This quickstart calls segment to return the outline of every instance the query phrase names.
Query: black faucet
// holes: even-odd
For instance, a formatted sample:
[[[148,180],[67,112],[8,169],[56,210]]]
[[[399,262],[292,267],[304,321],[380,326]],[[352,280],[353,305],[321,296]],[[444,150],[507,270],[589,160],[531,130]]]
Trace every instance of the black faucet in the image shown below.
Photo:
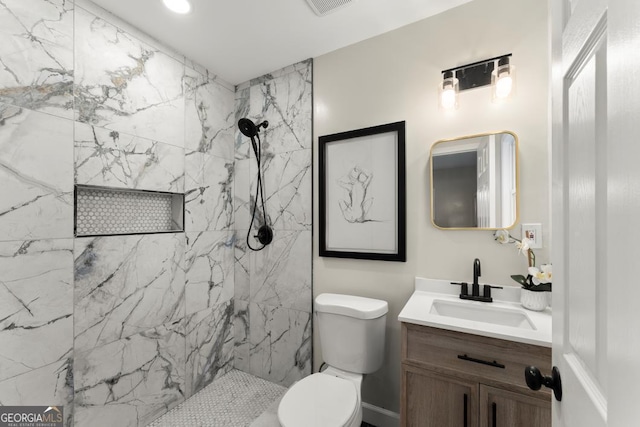
[[[478,279],[481,275],[481,265],[480,261],[477,257],[474,261],[473,270],[473,275],[472,292],[470,296],[468,293],[468,284],[465,282],[451,282],[451,284],[460,285],[461,287],[460,299],[479,301],[484,302],[492,302],[491,291],[492,288],[498,289],[502,289],[502,287],[494,286],[487,284],[483,285],[483,295],[480,296]]]
[[[474,260],[473,271],[472,295],[473,296],[479,296],[479,286],[478,279],[481,275],[481,265],[480,260],[477,258]]]

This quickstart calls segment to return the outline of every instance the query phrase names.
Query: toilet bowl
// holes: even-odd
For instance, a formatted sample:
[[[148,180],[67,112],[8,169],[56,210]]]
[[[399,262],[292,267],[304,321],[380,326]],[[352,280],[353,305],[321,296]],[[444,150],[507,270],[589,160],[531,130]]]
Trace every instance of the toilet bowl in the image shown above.
[[[283,397],[278,408],[278,419],[282,427],[306,426],[313,427],[360,427],[362,420],[362,410],[360,394],[360,387],[362,376],[339,372],[337,369],[330,367],[324,372],[313,374],[299,381],[292,386]]]
[[[363,375],[378,370],[383,363],[386,319],[388,305],[386,301],[354,296],[337,294],[321,294],[315,298],[314,311],[319,332],[323,358],[328,366],[324,371],[309,376],[297,382],[285,393],[278,407],[278,419],[282,427],[360,427],[362,420],[361,386]]]

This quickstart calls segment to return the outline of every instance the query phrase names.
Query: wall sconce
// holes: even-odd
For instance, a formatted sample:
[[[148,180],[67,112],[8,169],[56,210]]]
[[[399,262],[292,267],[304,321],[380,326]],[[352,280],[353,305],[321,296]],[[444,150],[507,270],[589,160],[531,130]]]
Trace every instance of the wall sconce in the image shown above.
[[[512,92],[514,87],[514,68],[510,63],[511,53],[504,55],[484,60],[454,68],[442,71],[443,80],[439,90],[440,107],[445,110],[450,110],[458,107],[458,92],[492,84],[492,100],[497,101],[501,101],[508,98]]]
[[[458,102],[459,83],[458,79],[454,77],[453,71],[447,71],[443,73],[443,81],[439,88],[439,92],[440,104],[441,108],[445,110],[449,110],[457,108]]]
[[[513,93],[514,83],[514,67],[510,65],[510,60],[508,56],[498,59],[498,67],[492,74],[492,96],[494,101],[499,101],[507,99]]]

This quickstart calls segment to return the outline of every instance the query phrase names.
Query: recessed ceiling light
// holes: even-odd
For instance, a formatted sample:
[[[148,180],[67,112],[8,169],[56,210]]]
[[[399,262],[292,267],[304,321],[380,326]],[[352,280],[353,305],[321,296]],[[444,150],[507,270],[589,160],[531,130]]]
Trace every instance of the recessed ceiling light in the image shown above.
[[[186,14],[190,12],[191,6],[188,0],[163,0],[163,2],[167,8],[176,13],[182,14]]]

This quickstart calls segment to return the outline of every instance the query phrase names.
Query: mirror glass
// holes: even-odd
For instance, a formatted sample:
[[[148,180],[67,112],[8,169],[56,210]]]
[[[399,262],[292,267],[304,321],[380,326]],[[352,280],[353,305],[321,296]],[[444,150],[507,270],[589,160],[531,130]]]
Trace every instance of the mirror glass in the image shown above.
[[[517,136],[511,132],[503,132],[468,136],[456,139],[439,141],[432,146],[430,159],[431,171],[431,215],[433,224],[438,228],[449,229],[494,229],[509,228],[516,224],[518,214],[517,149]]]

